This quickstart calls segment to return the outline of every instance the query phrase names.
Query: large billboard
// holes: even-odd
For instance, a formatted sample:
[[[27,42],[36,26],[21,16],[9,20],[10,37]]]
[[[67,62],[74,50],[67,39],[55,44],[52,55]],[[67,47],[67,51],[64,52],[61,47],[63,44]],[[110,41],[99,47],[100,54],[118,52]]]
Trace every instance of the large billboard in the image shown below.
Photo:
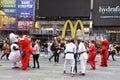
[[[18,14],[17,12],[18,17],[17,15],[18,23],[17,28],[20,29],[29,29],[33,28],[34,22],[33,23],[34,19],[33,21],[34,17],[33,19],[34,15],[34,0],[16,0],[18,1],[17,4],[18,2],[17,6],[18,4],[17,8],[19,8],[17,10]]]
[[[89,17],[90,15],[90,1],[92,0],[38,0],[39,4],[36,5],[39,6],[39,9],[37,13],[38,13],[38,16],[43,17],[60,17],[58,16],[63,17]]]
[[[93,9],[93,25],[96,26],[120,26],[120,2],[119,4],[120,0],[94,0]]]
[[[2,4],[1,13],[3,14],[0,14],[0,19],[1,17],[0,21],[1,21],[0,29],[15,29],[16,25],[16,16],[17,12],[16,7],[16,0],[1,0],[1,6]]]

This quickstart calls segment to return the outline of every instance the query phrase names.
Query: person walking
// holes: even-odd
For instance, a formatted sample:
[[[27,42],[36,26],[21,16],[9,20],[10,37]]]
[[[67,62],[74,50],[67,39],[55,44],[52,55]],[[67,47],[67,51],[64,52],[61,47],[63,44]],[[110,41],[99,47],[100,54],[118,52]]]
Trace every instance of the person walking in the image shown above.
[[[86,72],[86,65],[88,57],[87,51],[84,44],[81,40],[79,40],[80,44],[79,42],[78,48],[78,52],[80,55],[79,60],[80,58],[80,73],[82,74],[79,74],[84,76]]]
[[[9,60],[8,57],[9,57],[10,49],[9,41],[7,39],[3,45],[3,51],[2,49],[3,55],[1,56],[1,60],[6,54],[6,59]]]
[[[72,38],[69,43],[66,44],[66,47],[65,51],[66,55],[65,56],[64,69],[64,75],[66,72],[66,68],[68,61],[70,63],[71,73],[71,77],[75,76],[74,75],[74,71],[75,63],[74,55],[76,52],[76,45],[74,44],[74,40]]]
[[[55,47],[54,56],[54,60],[55,64],[59,62],[59,56],[61,52],[61,48],[60,45],[61,45],[59,40],[58,39],[56,43],[55,41]]]
[[[108,61],[109,59],[110,54],[112,56],[112,60],[115,61],[116,61],[114,57],[114,56],[116,53],[115,44],[111,44],[113,43],[109,44],[108,53]]]
[[[89,41],[88,56],[88,62],[92,68],[90,69],[95,70],[96,68],[96,62],[95,64],[96,60],[95,62],[96,56],[96,51],[95,42],[96,41],[93,40]]]
[[[45,57],[48,56],[48,42],[47,40],[44,44],[44,47]]]
[[[33,54],[33,68],[36,68],[36,62],[37,64],[37,68],[41,67],[40,66],[39,64],[39,60],[40,48],[40,42],[41,41],[37,40],[35,42],[34,50],[32,56]]]
[[[50,49],[52,53],[53,54],[49,57],[48,61],[49,60],[50,63],[51,61],[51,59],[56,55],[54,53],[56,48],[55,47],[55,41],[53,41],[51,47],[50,45]]]

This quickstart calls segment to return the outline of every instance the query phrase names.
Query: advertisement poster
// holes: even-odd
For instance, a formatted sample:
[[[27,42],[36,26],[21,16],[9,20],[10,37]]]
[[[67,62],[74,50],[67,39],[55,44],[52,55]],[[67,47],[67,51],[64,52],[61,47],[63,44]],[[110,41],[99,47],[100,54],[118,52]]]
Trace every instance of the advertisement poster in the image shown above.
[[[33,22],[34,8],[34,0],[18,0],[18,5],[17,3],[18,7],[17,5],[18,9],[17,8],[18,13],[18,17],[17,15],[18,23],[17,28],[20,29],[29,29],[33,28]]]
[[[15,29],[16,25],[16,15],[17,17],[16,13],[17,15],[16,4],[16,0],[1,0],[2,10],[1,8],[0,15],[0,19],[1,17],[0,21],[1,21],[0,29]]]
[[[94,0],[93,9],[93,22],[94,26],[108,26],[108,27],[112,26],[116,27],[114,26],[119,26],[120,24],[120,3],[117,2],[120,2],[120,0]]]

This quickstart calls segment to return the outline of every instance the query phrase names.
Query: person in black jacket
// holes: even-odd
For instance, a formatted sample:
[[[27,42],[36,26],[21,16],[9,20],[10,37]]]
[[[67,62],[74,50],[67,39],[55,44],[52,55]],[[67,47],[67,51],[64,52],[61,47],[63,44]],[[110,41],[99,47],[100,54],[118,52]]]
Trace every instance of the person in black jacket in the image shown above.
[[[59,62],[59,56],[61,51],[60,44],[55,44],[55,48],[54,55],[54,62],[57,63]]]
[[[51,46],[50,48],[53,54],[52,56],[49,57],[51,58],[47,59],[51,62],[51,60],[55,55],[54,56],[55,48],[55,41],[54,41]]]

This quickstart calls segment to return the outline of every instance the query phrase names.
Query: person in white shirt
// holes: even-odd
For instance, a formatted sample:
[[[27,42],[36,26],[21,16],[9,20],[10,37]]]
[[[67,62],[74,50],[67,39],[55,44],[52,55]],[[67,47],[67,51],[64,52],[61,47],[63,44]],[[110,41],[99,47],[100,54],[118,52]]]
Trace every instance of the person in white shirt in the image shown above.
[[[78,48],[78,52],[80,55],[79,60],[80,58],[80,71],[81,75],[85,75],[86,69],[86,65],[88,57],[88,56],[84,43],[80,40],[79,39],[80,44],[79,42]]]
[[[108,61],[109,59],[110,54],[111,55],[114,62],[115,61],[116,61],[114,57],[114,56],[116,53],[115,45],[116,44],[112,43],[110,45],[109,43],[108,51],[109,55],[108,53]]]
[[[66,66],[68,62],[70,63],[71,71],[71,76],[73,77],[74,76],[74,72],[75,62],[74,55],[76,52],[76,45],[74,44],[74,40],[72,40],[74,39],[70,40],[70,42],[66,44],[66,47],[65,51],[66,55],[65,56],[64,69],[64,75],[66,72]]]
[[[33,68],[35,68],[36,67],[35,63],[37,63],[37,67],[37,68],[41,67],[39,65],[39,60],[38,62],[40,51],[40,40],[36,40],[35,42],[34,51],[32,55],[33,55],[33,65],[34,63]]]

